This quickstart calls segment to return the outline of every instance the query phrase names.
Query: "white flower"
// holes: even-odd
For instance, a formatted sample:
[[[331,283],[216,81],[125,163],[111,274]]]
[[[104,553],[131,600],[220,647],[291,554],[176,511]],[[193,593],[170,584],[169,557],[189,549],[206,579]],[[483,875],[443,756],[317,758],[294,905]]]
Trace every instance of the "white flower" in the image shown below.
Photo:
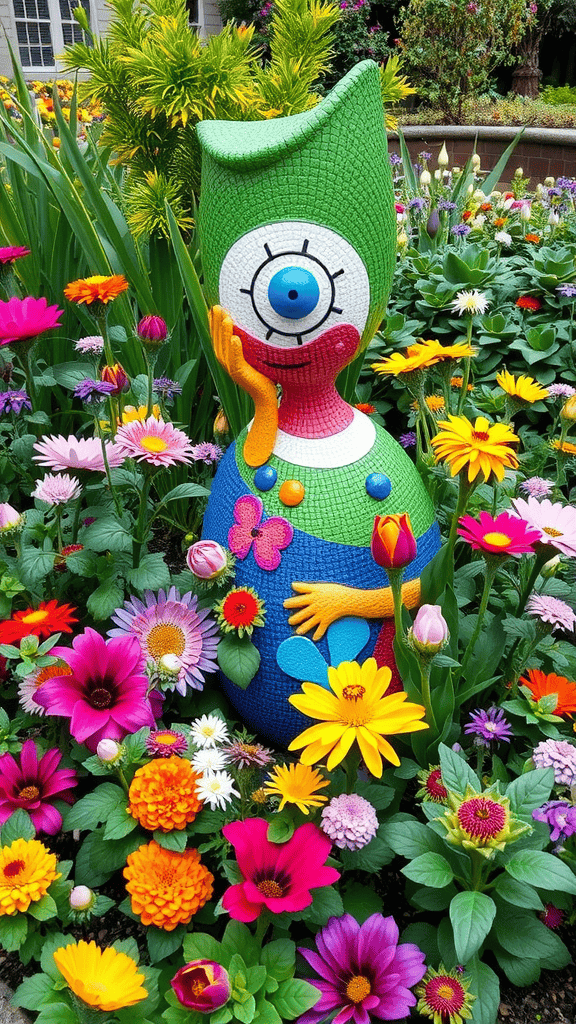
[[[219,806],[223,810],[231,800],[232,796],[238,796],[240,795],[234,787],[234,781],[231,775],[224,771],[216,771],[214,772],[206,772],[201,779],[196,782],[196,789],[198,797],[205,803],[209,803],[212,810]]]
[[[512,242],[512,236],[508,232],[504,231],[499,231],[495,233],[495,241],[499,244],[507,247],[511,246]]]
[[[560,221],[560,217],[556,212],[552,210],[549,215],[548,220],[548,224],[552,226],[557,226]]]
[[[83,885],[77,885],[71,891],[69,897],[69,903],[72,910],[79,911],[85,911],[91,908],[95,901],[94,893],[87,887]]]
[[[420,175],[420,184],[424,187],[428,187],[431,182],[431,173],[427,170],[423,170]]]
[[[472,159],[472,167],[475,173],[479,172],[481,165],[481,157],[476,153],[474,153]]]
[[[531,203],[523,203],[523,204],[520,210],[520,217],[522,221],[527,222],[531,219]]]
[[[451,309],[461,315],[466,313],[472,316],[478,314],[483,314],[488,307],[489,303],[485,294],[475,289],[471,291],[463,291],[459,292],[451,304]]]
[[[474,217],[470,223],[472,228],[478,229],[482,228],[486,220],[486,216],[481,213]]]
[[[202,774],[209,772],[214,772],[225,768],[228,762],[225,754],[213,747],[207,747],[196,752],[191,759],[192,766],[195,772]]]
[[[447,150],[446,144],[444,141],[437,158],[438,167],[442,169],[448,167],[449,162],[449,158]]]
[[[203,748],[210,747],[214,747],[219,743],[228,741],[228,731],[226,723],[216,715],[203,715],[192,724],[191,731],[193,741],[196,746]]]

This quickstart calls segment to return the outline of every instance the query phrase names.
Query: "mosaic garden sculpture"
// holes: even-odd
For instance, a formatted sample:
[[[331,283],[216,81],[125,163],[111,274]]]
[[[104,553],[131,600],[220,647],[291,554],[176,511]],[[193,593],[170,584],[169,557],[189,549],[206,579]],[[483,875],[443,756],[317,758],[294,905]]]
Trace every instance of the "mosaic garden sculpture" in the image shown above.
[[[439,548],[439,532],[428,495],[413,462],[385,430],[343,400],[334,386],[338,374],[366,347],[383,316],[395,260],[395,215],[377,65],[368,60],[356,66],[317,107],[304,113],[263,122],[203,122],[197,127],[203,155],[200,214],[205,282],[211,304],[211,330],[217,356],[232,378],[254,398],[255,418],[226,453],[215,477],[202,534],[230,549],[236,556],[236,586],[251,586],[265,602],[266,621],[252,637],[262,656],[259,670],[245,691],[223,678],[228,697],[248,726],[273,742],[285,744],[310,723],[286,701],[304,679],[327,684],[327,665],[374,654],[380,664],[392,664],[392,598],[385,571],[371,559],[370,543],[375,515],[409,512],[419,551],[404,575],[403,598],[408,608],[419,604],[419,574]]]

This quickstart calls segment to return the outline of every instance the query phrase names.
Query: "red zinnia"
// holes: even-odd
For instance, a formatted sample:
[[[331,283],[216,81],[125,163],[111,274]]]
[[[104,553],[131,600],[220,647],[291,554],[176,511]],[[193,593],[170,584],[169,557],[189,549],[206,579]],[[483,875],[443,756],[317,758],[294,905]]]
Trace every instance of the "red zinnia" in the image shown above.
[[[506,808],[500,804],[484,797],[474,797],[463,802],[458,809],[457,816],[460,827],[472,838],[481,840],[492,839],[498,836],[506,826],[508,819]]]
[[[72,633],[70,624],[79,621],[73,614],[77,609],[69,604],[59,605],[55,599],[47,602],[40,602],[37,609],[29,608],[23,611],[18,611],[13,614],[12,618],[0,623],[0,643],[13,643],[29,635],[34,635],[40,638],[46,638],[57,632]]]
[[[439,971],[428,970],[423,980],[414,992],[420,997],[416,1010],[421,1014],[443,1024],[462,1024],[463,1019],[471,1019],[470,1005],[475,997],[466,991],[470,981],[464,982],[456,976],[456,970],[447,971],[441,963]]]
[[[518,308],[534,311],[539,311],[542,307],[542,303],[537,297],[526,295],[522,295],[517,300],[515,304]]]
[[[430,802],[445,803],[448,796],[448,792],[442,780],[441,771],[440,766],[430,767],[430,770],[418,773],[418,780],[422,783],[421,788],[416,795]]]
[[[252,588],[238,587],[231,590],[216,606],[218,624],[226,632],[237,631],[241,637],[246,633],[251,636],[254,626],[264,626],[264,603]]]

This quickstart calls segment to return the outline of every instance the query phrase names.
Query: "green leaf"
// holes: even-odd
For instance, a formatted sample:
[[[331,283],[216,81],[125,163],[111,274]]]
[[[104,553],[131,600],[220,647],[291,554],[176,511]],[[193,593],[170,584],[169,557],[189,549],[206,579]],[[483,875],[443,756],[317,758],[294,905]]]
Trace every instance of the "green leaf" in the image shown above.
[[[544,910],[544,906],[537,893],[530,885],[519,882],[505,873],[501,873],[498,877],[495,886],[495,892],[503,899],[514,906],[540,911]]]
[[[319,990],[315,988],[306,981],[295,979],[289,979],[281,983],[277,991],[269,995],[269,1000],[274,1006],[283,1020],[293,1020],[315,1005],[319,1001],[320,995]]]
[[[478,793],[482,788],[478,777],[464,758],[443,744],[439,744],[439,750],[442,781],[447,789],[460,794],[464,794],[468,785]]]
[[[541,851],[527,849],[516,853],[505,865],[505,869],[514,879],[542,889],[555,890],[576,894],[576,876],[564,862],[552,854]]]
[[[61,933],[50,933],[45,937],[40,958],[40,965],[44,973],[52,979],[52,982],[62,982],[62,976],[54,961],[53,954],[57,949],[68,945],[72,941],[70,936],[67,936]]]
[[[112,614],[115,608],[121,607],[124,600],[124,592],[114,580],[108,580],[90,593],[87,599],[87,608],[92,617],[96,620],[101,621],[109,618]]]
[[[187,928],[183,925],[179,925],[173,931],[167,932],[162,929],[152,926],[147,927],[146,935],[149,957],[151,963],[155,963],[169,956],[178,950],[182,944]]]
[[[243,1023],[241,1024],[251,1024],[255,1016],[256,1010],[256,1005],[254,997],[251,995],[243,1002],[234,1001],[233,1007],[233,1011],[235,1018]]]
[[[175,830],[171,832],[165,833],[160,830],[156,830],[153,834],[153,839],[161,846],[165,849],[181,853],[185,850],[188,837],[185,830]]]
[[[504,904],[502,912],[499,907],[495,922],[496,937],[503,948],[511,954],[520,958],[525,957],[536,959],[549,957],[560,965],[569,962],[565,957],[570,955],[566,947],[559,937],[542,923],[535,914],[527,911],[513,909],[509,904]]]
[[[389,786],[379,783],[372,783],[359,780],[356,785],[355,792],[362,797],[372,803],[376,810],[383,810],[391,804],[396,794],[396,790]],[[412,775],[408,776],[399,776],[400,769],[396,769],[395,774],[399,777],[412,777]]]
[[[247,925],[239,921],[231,920],[227,925],[225,929],[222,941],[222,948],[226,954],[228,963],[238,950],[242,950],[243,959],[246,965],[250,966],[258,963],[260,950],[259,945]]]
[[[419,888],[413,892],[410,901],[420,908],[436,912],[443,911],[448,908],[452,899],[456,893],[456,887],[451,884],[443,889],[433,889],[426,887]]]
[[[77,1024],[78,1019],[75,1013],[67,1003],[60,1002],[46,1005],[41,1010],[36,1020],[38,1024]]]
[[[428,852],[417,857],[408,864],[401,870],[404,875],[415,882],[435,888],[443,888],[453,880],[454,872],[448,861],[440,853]]]
[[[241,638],[233,634],[222,636],[217,649],[217,660],[220,668],[230,681],[242,689],[246,689],[258,670],[260,663],[260,653],[247,636]]]
[[[256,1003],[256,1007],[258,1015],[257,1020],[258,1024],[282,1024],[282,1020],[274,1006],[265,998],[260,997]],[[211,1017],[211,1022],[215,1018]]]
[[[36,831],[27,812],[21,808],[19,808],[11,814],[2,827],[0,831],[0,841],[2,846],[9,846],[16,840],[20,838],[27,840],[33,839],[36,835]]]
[[[520,140],[525,130],[525,125],[518,132],[512,141],[502,154],[497,162],[481,184],[480,188],[488,198],[502,176],[509,159]]]
[[[38,921],[44,921],[56,916],[57,908],[55,901],[49,894],[45,894],[41,900],[31,903],[28,909],[28,913]]]
[[[475,1024],[492,1024],[496,1021],[500,999],[500,986],[498,976],[490,967],[480,961],[478,957],[474,957],[467,965],[467,971],[471,979],[470,992],[477,996],[472,1006],[472,1019]]]
[[[193,483],[184,483],[178,485],[168,492],[158,503],[156,508],[175,500],[187,499],[195,497],[209,497],[210,491],[203,486]]]
[[[76,857],[75,876],[75,884],[85,884],[92,888],[105,883],[116,870],[125,866],[127,856],[140,846],[142,842],[142,833],[135,832],[121,839],[110,842],[103,839],[103,828],[89,834],[85,839]]]
[[[82,541],[87,548],[96,551],[113,551],[117,552],[130,551],[132,547],[132,539],[130,535],[116,517],[106,516],[82,529]]]
[[[359,870],[371,873],[377,873],[394,859],[394,853],[387,843],[381,837],[381,826],[377,834],[367,845],[356,851],[346,850],[342,852],[342,863],[346,870]]]
[[[328,922],[331,917],[340,917],[343,912],[343,905],[342,898],[337,890],[329,886],[325,886],[314,890],[312,905],[305,912],[307,921],[320,927],[324,927]]]
[[[363,923],[366,919],[374,913],[381,913],[383,909],[383,903],[381,898],[375,893],[373,889],[354,881],[345,891],[342,895],[344,911],[354,917],[359,923]]]
[[[445,847],[439,836],[423,823],[414,818],[410,820],[402,820],[399,815],[391,818],[384,822],[382,834],[384,839],[395,853],[411,860],[425,853],[432,852],[440,853]]]
[[[508,978],[515,986],[522,987],[531,985],[540,979],[541,968],[541,964],[540,960],[527,957],[516,957],[509,953],[498,945],[497,950],[494,951],[497,958],[497,962],[499,966],[505,973]]]
[[[11,1001],[14,1006],[23,1008],[34,1011],[38,1010],[44,1001],[53,991],[53,982],[50,977],[42,973],[25,979],[17,988]]]
[[[269,824],[266,837],[269,842],[280,844],[287,842],[294,834],[295,826],[294,822],[290,816],[277,813]]]
[[[138,568],[133,568],[129,573],[129,580],[135,589],[141,591],[151,589],[168,588],[170,581],[170,572],[165,562],[164,555],[159,552],[146,554],[142,559]]]
[[[124,793],[120,787],[109,781],[100,785],[92,792],[86,795],[67,811],[65,815],[65,829],[69,831],[74,829],[89,830],[95,829],[100,822],[106,821],[113,811],[119,807],[125,805],[126,798]]]
[[[433,925],[420,921],[409,925],[403,930],[401,938],[402,943],[409,942],[418,946],[426,956],[426,960],[433,963],[437,962],[439,958],[439,954],[437,938],[437,930]]]
[[[451,901],[449,914],[453,929],[455,947],[458,961],[465,964],[477,953],[490,930],[496,913],[496,906],[493,900],[486,894],[474,891],[458,893]]]
[[[0,946],[8,952],[14,952],[22,945],[26,938],[28,929],[28,924],[25,913],[18,913],[14,915],[6,915],[0,916]]]
[[[211,935],[207,933],[195,933],[186,935],[183,942],[183,952],[186,963],[196,959],[205,959],[212,960],[219,963],[227,969],[230,961],[230,957],[223,954],[223,945],[219,942]]]
[[[519,776],[507,787],[505,796],[510,800],[510,808],[512,813],[527,820],[532,821],[532,811],[548,800],[554,784],[554,771],[552,767],[536,769]]]
[[[293,976],[295,963],[295,957],[296,947],[294,942],[288,939],[278,939],[267,944],[263,947],[260,959],[261,963],[266,967],[268,973],[278,981],[282,981]]]
[[[104,840],[113,840],[120,839],[127,835],[135,829],[139,823],[128,812],[125,806],[119,806],[112,811],[106,820],[104,835]]]

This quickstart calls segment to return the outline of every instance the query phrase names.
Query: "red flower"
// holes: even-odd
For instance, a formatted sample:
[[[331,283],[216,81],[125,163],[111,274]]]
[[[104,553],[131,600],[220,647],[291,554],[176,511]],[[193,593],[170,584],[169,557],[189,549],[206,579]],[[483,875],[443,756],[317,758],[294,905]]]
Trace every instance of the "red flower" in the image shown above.
[[[63,312],[57,305],[48,306],[45,297],[37,299],[29,296],[23,299],[12,297],[6,302],[0,302],[0,345],[7,345],[37,337],[45,331],[61,326],[59,318]]]
[[[537,311],[541,309],[543,304],[538,298],[527,295],[523,295],[518,298],[515,304],[518,308],[534,311]]]
[[[243,882],[229,887],[224,893],[222,904],[233,919],[249,923],[258,918],[265,907],[274,913],[296,913],[309,906],[313,898],[309,889],[331,885],[341,877],[335,868],[324,866],[331,849],[331,842],[315,824],[307,823],[297,828],[288,842],[281,844],[272,843],[267,839],[268,821],[258,818],[232,822],[221,829],[224,835],[234,847],[239,868],[244,878]]]
[[[472,217],[472,211],[468,210],[465,210],[462,214],[462,218],[465,222],[466,221]]]
[[[72,633],[71,623],[79,621],[73,614],[77,609],[69,604],[59,605],[55,599],[48,602],[41,602],[37,609],[29,608],[23,611],[18,611],[13,614],[12,618],[0,623],[0,643],[13,643],[29,635],[34,635],[40,638],[46,638],[57,632]]]
[[[371,547],[372,556],[377,564],[387,569],[399,569],[403,568],[413,561],[417,553],[417,547],[408,513],[385,516],[375,516]]]
[[[377,411],[375,406],[370,403],[357,403],[354,407],[364,414],[369,415],[373,414]]]

